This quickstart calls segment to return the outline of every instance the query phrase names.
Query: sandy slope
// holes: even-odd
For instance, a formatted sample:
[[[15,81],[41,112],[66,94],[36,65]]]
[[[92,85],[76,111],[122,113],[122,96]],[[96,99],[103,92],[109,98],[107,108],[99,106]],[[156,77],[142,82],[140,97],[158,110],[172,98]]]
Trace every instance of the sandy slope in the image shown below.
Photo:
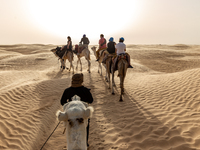
[[[87,62],[82,58],[83,63],[84,85],[90,88],[94,98],[93,106],[95,111],[91,121],[89,144],[90,144],[89,150],[110,150],[114,149],[119,150],[183,150],[200,149],[200,63],[200,46],[179,44],[177,45],[128,45],[127,50],[131,56],[131,62],[134,68],[128,70],[127,76],[125,80],[125,89],[124,102],[118,102],[119,98],[119,79],[115,76],[116,86],[115,91],[117,95],[112,95],[104,78],[97,73],[97,65],[93,53],[91,53],[92,65],[91,74],[87,73]],[[55,114],[58,109],[63,109],[60,105],[60,99],[65,88],[71,85],[71,81],[72,73],[68,71],[60,72],[58,60],[49,50],[55,47],[54,45],[23,45],[4,45],[0,46],[0,138],[0,149],[15,150],[39,150],[58,123]],[[62,134],[63,130],[63,124],[61,124],[54,133],[42,150],[61,150],[66,148],[66,137]],[[73,65],[76,66],[76,57]],[[105,76],[105,69],[103,73]]]

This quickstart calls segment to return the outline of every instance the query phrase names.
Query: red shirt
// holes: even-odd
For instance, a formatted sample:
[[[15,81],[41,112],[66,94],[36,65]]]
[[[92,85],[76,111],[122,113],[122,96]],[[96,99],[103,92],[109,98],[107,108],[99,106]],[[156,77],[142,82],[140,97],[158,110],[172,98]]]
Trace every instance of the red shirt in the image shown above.
[[[103,44],[105,39],[106,38],[102,38],[99,40],[99,44]],[[106,45],[106,42],[104,45],[100,46],[100,49],[108,47]]]

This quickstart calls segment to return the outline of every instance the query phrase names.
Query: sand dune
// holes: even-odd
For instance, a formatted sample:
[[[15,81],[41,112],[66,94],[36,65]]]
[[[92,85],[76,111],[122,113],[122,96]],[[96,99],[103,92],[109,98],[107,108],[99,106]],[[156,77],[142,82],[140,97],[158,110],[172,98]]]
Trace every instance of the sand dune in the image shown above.
[[[90,124],[89,150],[175,150],[200,150],[200,46],[196,45],[190,45],[179,44],[175,45],[128,45],[127,50],[131,57],[131,63],[134,68],[128,70],[125,82],[125,87],[124,102],[119,102],[119,80],[116,73],[115,78],[116,86],[115,90],[116,94],[112,96],[108,88],[108,84],[104,81],[104,76],[100,76],[97,72],[98,65],[91,50],[91,73],[87,73],[87,61],[82,57],[84,80],[84,85],[91,89],[94,100],[93,106],[95,111]],[[0,48],[0,143],[0,149],[13,150],[39,150],[58,123],[55,114],[58,109],[62,109],[60,103],[60,99],[65,88],[70,87],[71,81],[72,73],[68,71],[60,72],[60,65],[57,58],[50,51],[55,45],[32,44],[32,45],[19,44],[17,45],[1,45]],[[64,129],[61,123],[42,150],[62,150],[66,148],[66,137],[62,133]],[[77,60],[75,56],[74,67]],[[103,73],[105,76],[105,68]]]

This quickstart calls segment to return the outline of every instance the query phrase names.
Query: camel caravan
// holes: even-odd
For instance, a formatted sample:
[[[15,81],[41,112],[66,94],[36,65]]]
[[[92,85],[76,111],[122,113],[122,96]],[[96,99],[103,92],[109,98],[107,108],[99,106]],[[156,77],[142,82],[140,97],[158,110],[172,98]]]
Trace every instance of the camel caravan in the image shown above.
[[[67,45],[53,49],[51,50],[60,61],[61,63],[61,72],[65,69],[73,70],[72,85],[64,91],[63,95],[61,99],[61,105],[63,105],[63,112],[59,111],[56,113],[59,123],[63,121],[66,130],[67,142],[67,150],[86,150],[89,146],[88,142],[90,117],[92,116],[93,112],[93,107],[89,106],[93,101],[93,98],[91,94],[90,90],[82,85],[83,81],[83,74],[74,74],[74,68],[72,61],[74,60],[74,53],[77,57],[77,64],[76,69],[77,71],[79,62],[81,67],[80,71],[82,71],[82,65],[81,58],[84,56],[88,63],[88,72],[91,72],[90,68],[91,64],[90,60],[90,50],[88,49],[89,39],[84,35],[79,45],[75,45],[75,49],[71,49],[73,48],[71,40],[71,37],[66,37],[68,38]],[[118,69],[118,75],[116,76],[120,78],[120,96],[119,101],[123,101],[122,96],[124,93],[124,82],[127,72],[127,68],[133,68],[130,64],[130,57],[126,50],[126,45],[123,43],[125,38],[121,37],[118,44],[115,43],[113,37],[110,38],[107,44],[103,34],[101,33],[99,43],[99,48],[94,46],[90,48],[93,51],[95,56],[98,63],[98,72],[102,77],[102,66],[104,66],[106,73],[105,79],[108,83],[108,87],[113,95],[115,94],[114,89],[115,84],[114,79],[114,74]],[[65,64],[67,59],[70,63],[70,68],[66,68]]]
[[[118,101],[123,101],[122,96],[124,92],[124,80],[126,75],[127,69],[128,68],[133,68],[130,64],[130,56],[125,52],[126,50],[126,45],[122,42],[124,42],[124,38],[120,38],[118,45],[114,42],[112,37],[110,38],[108,43],[106,45],[106,39],[105,39],[103,34],[101,34],[100,37],[99,43],[99,47],[98,49],[94,46],[90,48],[93,52],[97,60],[98,64],[98,72],[102,77],[102,66],[106,69],[105,76],[106,83],[107,81],[109,90],[111,87],[111,92],[113,95],[115,94],[114,89],[115,85],[114,78],[114,74],[118,69],[118,75],[117,75],[120,79],[120,86],[121,90],[120,95],[120,100]],[[61,70],[62,72],[65,68],[69,70],[73,69],[72,73],[74,74],[74,67],[72,63],[75,54],[78,58],[77,63],[76,70],[78,70],[78,66],[80,63],[80,71],[82,71],[82,65],[81,58],[84,56],[88,63],[88,70],[86,70],[90,73],[91,72],[90,51],[88,47],[89,43],[88,39],[84,34],[82,39],[80,43],[75,45],[75,49],[72,49],[72,44],[71,39],[72,38],[68,37],[68,41],[66,46],[56,48],[51,50],[59,59],[61,63]],[[67,59],[70,63],[70,68],[67,68],[65,65]]]

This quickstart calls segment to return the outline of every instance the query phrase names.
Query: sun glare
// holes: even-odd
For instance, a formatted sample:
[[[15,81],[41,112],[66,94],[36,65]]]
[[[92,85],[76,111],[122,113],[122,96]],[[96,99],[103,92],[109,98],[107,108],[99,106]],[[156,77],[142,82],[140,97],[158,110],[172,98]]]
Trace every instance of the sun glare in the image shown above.
[[[69,35],[74,39],[78,38],[79,39],[83,34],[87,34],[88,37],[93,38],[99,38],[99,35],[102,33],[106,35],[111,35],[120,30],[125,28],[136,20],[139,15],[141,8],[141,3],[137,0],[103,0],[99,1],[89,0],[45,0],[28,0],[28,8],[32,17],[31,17],[36,25],[40,26],[44,30],[51,33],[64,38]]]

